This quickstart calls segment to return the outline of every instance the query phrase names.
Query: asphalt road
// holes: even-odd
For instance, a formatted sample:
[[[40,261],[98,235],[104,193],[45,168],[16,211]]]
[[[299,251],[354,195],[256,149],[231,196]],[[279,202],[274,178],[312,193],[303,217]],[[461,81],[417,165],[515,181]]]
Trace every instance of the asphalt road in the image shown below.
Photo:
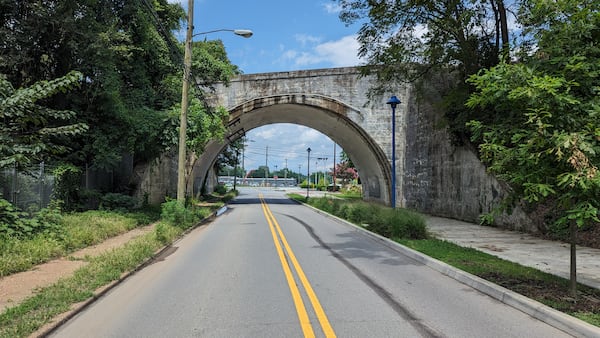
[[[569,337],[565,333],[554,328],[412,260],[382,242],[365,235],[361,231],[290,201],[279,191],[242,188],[242,192],[227,212],[208,225],[197,229],[175,244],[169,254],[132,276],[53,333],[57,337],[308,337],[312,336],[365,337]]]

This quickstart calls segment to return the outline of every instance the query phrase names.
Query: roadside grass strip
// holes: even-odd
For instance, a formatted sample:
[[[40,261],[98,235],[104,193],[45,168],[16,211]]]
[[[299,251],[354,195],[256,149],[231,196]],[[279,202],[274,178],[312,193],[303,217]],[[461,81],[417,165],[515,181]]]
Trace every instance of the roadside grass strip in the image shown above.
[[[0,278],[15,273],[25,271],[38,264],[44,263],[52,259],[66,255],[82,248],[97,244],[109,238],[126,232],[140,226],[146,225],[156,220],[156,216],[139,213],[120,214],[106,211],[88,211],[81,213],[63,214],[59,232],[53,233],[41,233],[30,239],[4,238],[0,241]]]
[[[557,310],[582,320],[590,324],[600,327],[600,291],[582,284],[578,284],[578,300],[571,299],[567,293],[569,280],[536,269],[505,260],[472,248],[463,247],[447,241],[437,239],[415,240],[395,239],[399,243],[462,270],[521,294]]]
[[[135,239],[121,247],[105,253],[91,259],[89,264],[76,271],[71,277],[65,278],[50,286],[42,289],[35,295],[27,299],[19,305],[8,309],[0,315],[0,338],[26,337],[37,330],[45,324],[50,322],[54,317],[69,310],[72,304],[84,301],[94,296],[94,292],[100,287],[118,279],[125,273],[134,269],[154,254],[156,250],[163,246],[162,242],[157,239],[155,233],[151,232]],[[171,232],[174,236],[178,232]]]
[[[95,298],[99,289],[121,278],[128,273],[140,267],[160,249],[171,243],[208,217],[218,208],[224,205],[222,201],[211,202],[202,207],[193,207],[183,212],[186,223],[171,222],[172,214],[162,212],[160,218],[164,219],[156,224],[153,231],[132,240],[120,247],[94,257],[85,257],[88,264],[74,272],[71,276],[63,278],[51,285],[40,289],[36,293],[19,304],[9,308],[0,314],[0,338],[27,337],[51,322],[59,315],[73,309],[73,305]],[[78,249],[99,243],[106,239],[131,230],[136,227],[149,224],[159,218],[158,212],[146,210],[139,212],[121,214],[107,211],[91,211],[63,215],[63,228],[60,234],[42,234],[30,240],[20,240],[0,241],[0,276],[26,270],[35,265],[70,253]],[[224,195],[223,199],[232,198]]]

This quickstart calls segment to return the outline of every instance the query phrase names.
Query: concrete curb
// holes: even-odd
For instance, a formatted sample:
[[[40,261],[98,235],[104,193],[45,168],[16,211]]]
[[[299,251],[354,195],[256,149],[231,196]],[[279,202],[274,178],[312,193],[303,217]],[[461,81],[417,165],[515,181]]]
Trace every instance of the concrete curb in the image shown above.
[[[459,269],[400,244],[380,235],[358,226],[345,220],[316,208],[307,204],[295,201],[321,214],[334,219],[361,232],[378,241],[390,248],[399,252],[447,276],[473,288],[501,302],[525,313],[560,330],[577,337],[600,337],[600,328],[585,322],[579,319],[556,310],[539,302]]]
[[[46,337],[51,334],[57,329],[92,304],[111,290],[139,271],[151,264],[165,253],[175,244],[181,240],[192,231],[205,225],[224,213],[227,209],[227,204],[205,218],[201,220],[195,225],[186,230],[176,239],[170,244],[154,252],[154,254],[132,270],[125,273],[116,280],[95,290],[93,295],[88,299],[82,302],[74,304],[67,312],[61,314],[56,317],[56,322],[51,322],[46,324],[29,336],[30,337]]]

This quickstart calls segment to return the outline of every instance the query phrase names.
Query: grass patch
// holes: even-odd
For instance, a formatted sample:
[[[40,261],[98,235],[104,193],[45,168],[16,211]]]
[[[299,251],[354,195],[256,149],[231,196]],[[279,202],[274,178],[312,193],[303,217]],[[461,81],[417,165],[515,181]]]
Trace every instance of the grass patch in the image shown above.
[[[334,195],[337,197],[349,200],[361,200],[362,198],[362,193],[358,192],[346,191],[348,192],[344,192]]]
[[[158,240],[155,232],[151,232],[134,240],[122,247],[92,259],[88,265],[76,271],[73,276],[62,280],[49,287],[42,289],[34,296],[29,298],[19,305],[8,309],[0,315],[0,337],[26,337],[51,320],[55,316],[68,310],[72,304],[90,299],[96,289],[117,279],[124,273],[133,269],[153,255],[156,250],[163,246],[162,242]],[[172,226],[171,240],[182,231]]]
[[[60,237],[67,251],[71,251],[93,245],[101,242],[111,237],[115,236],[133,229],[139,225],[136,219],[128,216],[106,211],[87,211],[82,213],[70,214],[63,216],[63,222],[64,230]]]
[[[27,270],[34,266],[58,257],[64,256],[74,251],[88,246],[97,244],[111,237],[121,234],[141,225],[145,225],[157,219],[156,212],[150,211],[146,212],[140,211],[133,213],[121,213],[105,211],[85,211],[87,212],[66,214],[62,216],[56,232],[48,232],[40,233],[31,238],[24,239],[8,237],[0,240],[0,277]]]
[[[90,259],[88,264],[75,272],[71,277],[65,278],[54,284],[41,290],[20,304],[4,311],[0,316],[0,338],[9,337],[27,337],[58,315],[69,310],[71,305],[89,299],[97,289],[120,278],[123,274],[136,268],[146,260],[153,256],[157,250],[171,243],[188,229],[224,204],[219,202],[205,207],[192,206],[184,211],[171,204],[162,210],[165,219],[157,223],[153,231],[137,238],[123,246]],[[96,212],[69,215],[73,218],[68,220],[72,235],[79,237],[74,242],[83,244],[125,229],[130,229],[140,224],[139,217],[128,217],[108,212]],[[13,248],[20,245],[22,251],[40,244],[46,247],[51,247],[45,242],[50,239],[40,237],[35,241],[12,243]],[[88,229],[98,229],[97,233],[89,234]],[[56,252],[64,252],[65,248],[59,248]],[[186,221],[180,223],[182,214]],[[6,242],[0,244],[6,246]]]
[[[396,240],[401,244],[467,272],[499,285],[558,310],[578,318],[593,325],[600,326],[600,290],[595,289],[581,284],[578,285],[578,300],[573,300],[568,293],[568,280],[529,267],[523,266],[471,248],[462,247],[450,242],[436,239],[426,239],[424,240]]]
[[[394,209],[371,203],[361,201],[322,197],[320,198],[311,198],[307,199],[299,194],[289,194],[288,196],[293,199],[310,205],[326,212],[347,220],[383,236],[391,238],[401,238],[418,239],[427,237],[425,220],[421,214],[406,209],[398,208]]]

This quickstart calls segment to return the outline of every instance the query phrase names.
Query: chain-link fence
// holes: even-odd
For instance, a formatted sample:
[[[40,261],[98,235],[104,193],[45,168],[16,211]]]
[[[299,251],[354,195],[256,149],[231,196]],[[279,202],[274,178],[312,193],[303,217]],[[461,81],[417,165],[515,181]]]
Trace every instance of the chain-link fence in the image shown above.
[[[2,198],[10,202],[22,210],[32,212],[39,210],[48,206],[53,192],[54,182],[54,177],[52,173],[53,168],[49,168],[42,163],[28,167],[12,167],[0,169],[0,186],[2,190]]]

